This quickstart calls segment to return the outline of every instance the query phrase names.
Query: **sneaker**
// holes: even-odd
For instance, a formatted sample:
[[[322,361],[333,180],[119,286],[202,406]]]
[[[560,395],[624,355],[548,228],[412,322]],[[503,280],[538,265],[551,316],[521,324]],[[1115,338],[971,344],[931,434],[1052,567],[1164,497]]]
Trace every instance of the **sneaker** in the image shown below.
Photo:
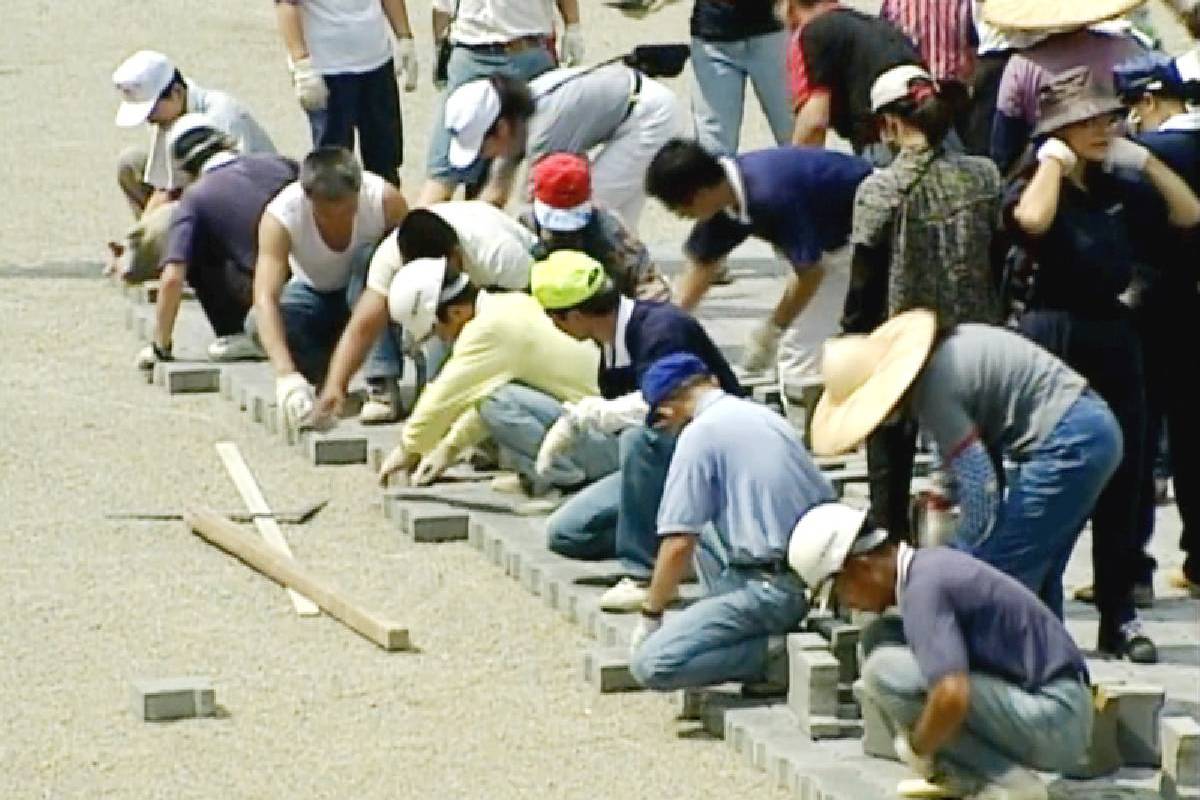
[[[969,796],[969,800],[1049,800],[1048,788],[1036,774],[1022,767],[1015,767],[1010,769],[993,782],[987,784],[979,791]]]
[[[217,338],[207,348],[209,359],[215,362],[228,362],[246,360],[261,360],[267,358],[265,353],[254,337],[246,334],[236,334]]]
[[[1101,656],[1113,659],[1126,659],[1133,663],[1142,664],[1153,664],[1158,662],[1157,648],[1151,639],[1145,634],[1140,621],[1134,620],[1127,623],[1114,633],[1102,631],[1099,638],[1097,649]]]
[[[526,490],[519,474],[515,473],[504,473],[491,479],[490,484],[491,490],[499,493],[523,496],[527,496]]]
[[[920,798],[924,800],[945,800],[961,798],[962,793],[925,778],[908,778],[898,782],[896,789],[898,795],[905,798]]]
[[[1168,577],[1169,585],[1177,589],[1182,589],[1192,596],[1200,598],[1200,582],[1194,581],[1190,579],[1182,568],[1172,570]]]
[[[543,516],[552,513],[560,507],[564,499],[562,493],[556,489],[552,489],[539,496],[521,503],[516,504],[513,508],[513,513],[519,516]]]
[[[599,608],[604,611],[613,612],[634,612],[639,610],[648,597],[648,588],[639,584],[630,578],[624,578],[616,585],[600,596],[599,603]]]
[[[365,400],[359,412],[359,421],[364,424],[384,424],[398,421],[400,414],[399,391],[395,381],[388,381],[383,383],[373,382],[369,383]]]

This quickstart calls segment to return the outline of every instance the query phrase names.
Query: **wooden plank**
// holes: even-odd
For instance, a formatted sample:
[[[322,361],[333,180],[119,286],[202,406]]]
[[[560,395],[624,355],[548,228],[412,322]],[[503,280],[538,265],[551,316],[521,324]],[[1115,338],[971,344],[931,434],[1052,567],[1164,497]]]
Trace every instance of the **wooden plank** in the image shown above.
[[[185,522],[193,532],[280,584],[315,600],[320,609],[387,651],[405,650],[412,648],[407,629],[364,609],[327,582],[308,571],[291,557],[283,555],[265,543],[244,533],[233,524],[213,511],[188,509],[184,513]]]
[[[231,442],[216,442],[215,448],[253,518],[254,525],[268,545],[284,556],[292,559],[292,553],[254,477],[236,445]],[[295,611],[302,616],[319,615],[320,610],[311,600],[289,588],[288,592]]]

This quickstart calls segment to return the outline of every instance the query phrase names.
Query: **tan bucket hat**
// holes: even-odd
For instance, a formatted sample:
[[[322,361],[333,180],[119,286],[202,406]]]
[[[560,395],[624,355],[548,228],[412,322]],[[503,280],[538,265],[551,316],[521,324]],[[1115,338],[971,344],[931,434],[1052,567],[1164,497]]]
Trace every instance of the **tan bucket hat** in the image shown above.
[[[986,22],[1000,28],[1035,31],[1056,30],[1073,30],[1118,17],[1144,4],[1147,0],[983,0],[983,17]]]
[[[825,390],[816,407],[811,426],[812,450],[819,455],[835,455],[855,447],[885,420],[913,382],[925,363],[936,334],[937,327],[936,314],[926,309],[915,309],[896,316],[868,335],[850,335],[830,339],[825,343],[822,364]]]
[[[1091,72],[1088,67],[1078,66],[1054,76],[1040,87],[1038,101],[1038,122],[1033,135],[1038,136],[1053,132],[1068,125],[1123,110],[1123,105],[1113,92],[1104,92],[1092,79]]]

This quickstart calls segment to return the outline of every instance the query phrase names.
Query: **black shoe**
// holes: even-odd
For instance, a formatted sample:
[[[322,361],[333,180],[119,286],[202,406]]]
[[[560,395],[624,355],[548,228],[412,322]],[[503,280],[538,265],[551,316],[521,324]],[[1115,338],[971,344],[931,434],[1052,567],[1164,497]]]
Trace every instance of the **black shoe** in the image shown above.
[[[1126,660],[1138,664],[1158,664],[1158,654],[1156,646],[1150,638],[1144,634],[1139,622],[1133,621],[1114,632],[1108,633],[1102,632],[1099,639],[1097,650],[1102,657],[1120,660]]]

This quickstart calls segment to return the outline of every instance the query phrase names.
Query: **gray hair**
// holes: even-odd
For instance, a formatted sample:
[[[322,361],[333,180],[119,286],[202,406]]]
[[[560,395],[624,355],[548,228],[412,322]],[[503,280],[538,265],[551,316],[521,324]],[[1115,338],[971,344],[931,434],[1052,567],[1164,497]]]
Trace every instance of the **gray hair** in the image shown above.
[[[352,152],[346,148],[334,146],[319,147],[307,155],[303,161],[299,173],[299,181],[306,195],[311,198],[323,200],[338,200],[351,195],[357,195],[362,185],[362,168]]]

